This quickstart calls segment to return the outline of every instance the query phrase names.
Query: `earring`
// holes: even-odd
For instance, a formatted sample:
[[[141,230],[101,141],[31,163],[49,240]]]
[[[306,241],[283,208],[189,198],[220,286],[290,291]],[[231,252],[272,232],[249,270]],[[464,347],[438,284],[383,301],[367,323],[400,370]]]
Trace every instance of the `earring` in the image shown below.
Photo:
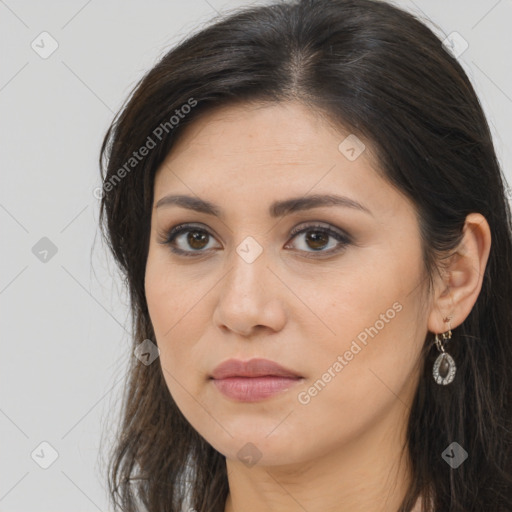
[[[455,362],[451,355],[446,352],[442,341],[451,339],[452,335],[451,328],[446,332],[442,334],[442,340],[441,340],[436,332],[435,337],[435,345],[440,353],[433,365],[433,376],[436,383],[440,385],[449,385],[454,379],[456,371],[456,367]],[[448,317],[445,321],[449,321],[452,317]]]

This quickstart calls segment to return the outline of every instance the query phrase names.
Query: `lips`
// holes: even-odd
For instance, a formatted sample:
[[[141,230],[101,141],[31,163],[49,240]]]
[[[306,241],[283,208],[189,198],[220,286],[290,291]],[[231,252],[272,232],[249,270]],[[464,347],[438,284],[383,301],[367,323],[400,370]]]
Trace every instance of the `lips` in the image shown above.
[[[222,363],[214,369],[210,378],[215,387],[226,397],[237,402],[257,402],[279,394],[291,388],[303,380],[299,374],[267,359],[253,359],[246,361],[231,359]]]
[[[301,377],[299,374],[280,365],[270,360],[257,358],[259,359],[252,359],[248,361],[244,361],[236,359],[230,359],[222,363],[215,368],[210,377],[218,380],[233,377],[261,377],[270,376],[300,379]]]

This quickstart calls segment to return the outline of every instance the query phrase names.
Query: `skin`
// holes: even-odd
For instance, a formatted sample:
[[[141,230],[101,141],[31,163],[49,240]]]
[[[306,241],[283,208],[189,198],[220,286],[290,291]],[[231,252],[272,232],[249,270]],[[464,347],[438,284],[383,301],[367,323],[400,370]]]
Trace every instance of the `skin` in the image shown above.
[[[225,512],[287,511],[396,511],[410,481],[410,465],[403,449],[408,414],[419,379],[420,351],[428,331],[439,333],[449,330],[444,318],[451,314],[450,326],[453,330],[466,319],[479,294],[490,245],[490,230],[481,214],[468,214],[464,238],[446,273],[436,275],[434,291],[429,295],[422,259],[418,221],[413,204],[378,174],[370,145],[352,162],[337,148],[350,132],[336,128],[298,102],[267,105],[234,105],[214,110],[188,126],[155,176],[154,205],[167,194],[184,194],[210,201],[224,211],[221,218],[172,205],[153,207],[145,286],[148,305],[167,388],[188,421],[226,459],[230,490]],[[265,357],[299,373],[304,379],[283,392],[255,403],[236,402],[222,395],[208,378],[215,366],[230,358],[246,359]],[[368,208],[371,213],[341,206],[326,206],[290,214],[276,220],[267,213],[272,201],[325,193],[347,196]],[[401,308],[361,349],[330,381],[305,404],[298,400],[351,346],[353,341],[398,302]],[[201,244],[190,246],[185,232],[175,242],[175,246],[191,252],[199,246],[202,255],[188,258],[171,252],[170,246],[162,243],[171,228],[188,221],[212,234]],[[311,231],[290,237],[293,227],[317,222],[348,233],[352,240],[339,252],[321,256],[339,243],[330,235],[319,246],[307,241]],[[250,264],[235,249],[250,235],[261,245],[262,253]],[[256,465],[247,464],[236,455],[247,443],[251,444]]]

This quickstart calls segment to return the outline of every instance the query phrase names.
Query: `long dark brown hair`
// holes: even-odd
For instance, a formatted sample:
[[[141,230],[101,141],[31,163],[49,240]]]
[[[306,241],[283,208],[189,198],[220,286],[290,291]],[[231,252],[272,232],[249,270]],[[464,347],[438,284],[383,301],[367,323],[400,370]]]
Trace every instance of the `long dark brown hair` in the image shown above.
[[[454,330],[449,349],[459,368],[454,384],[439,387],[430,375],[434,358],[432,332],[425,338],[422,374],[410,413],[407,448],[412,466],[412,480],[398,512],[409,512],[420,494],[425,496],[429,512],[510,512],[512,508],[512,264],[511,218],[504,178],[495,153],[489,127],[474,89],[458,61],[447,51],[438,37],[414,16],[384,2],[368,0],[296,0],[243,9],[211,23],[176,45],[139,81],[107,131],[101,149],[100,162],[103,185],[100,214],[101,230],[125,279],[130,294],[133,325],[133,348],[146,339],[155,340],[144,292],[155,171],[170,151],[182,130],[210,108],[242,102],[279,102],[298,100],[322,114],[329,121],[370,142],[379,159],[383,175],[415,204],[419,215],[425,269],[429,278],[460,241],[466,215],[479,211],[489,222],[492,244],[479,298],[464,323]],[[181,511],[190,492],[190,505],[198,512],[223,512],[228,491],[225,457],[208,444],[188,423],[170,395],[159,364],[144,365],[134,356],[127,377],[117,440],[109,456],[108,483],[112,503],[124,512],[146,509],[152,512]],[[441,453],[455,440],[470,454],[467,460],[455,470],[443,460]]]

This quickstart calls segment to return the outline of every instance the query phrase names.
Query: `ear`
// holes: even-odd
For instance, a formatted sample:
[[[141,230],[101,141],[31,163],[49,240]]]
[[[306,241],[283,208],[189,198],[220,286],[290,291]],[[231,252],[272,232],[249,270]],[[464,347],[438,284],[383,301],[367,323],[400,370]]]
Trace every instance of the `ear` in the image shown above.
[[[436,282],[432,305],[427,324],[428,330],[434,333],[441,333],[458,326],[464,322],[475,304],[481,289],[485,270],[490,250],[491,242],[490,228],[484,216],[478,213],[471,213],[466,218],[461,241],[454,254],[449,258],[446,270],[442,274]],[[450,317],[449,324],[446,323],[446,317]]]

